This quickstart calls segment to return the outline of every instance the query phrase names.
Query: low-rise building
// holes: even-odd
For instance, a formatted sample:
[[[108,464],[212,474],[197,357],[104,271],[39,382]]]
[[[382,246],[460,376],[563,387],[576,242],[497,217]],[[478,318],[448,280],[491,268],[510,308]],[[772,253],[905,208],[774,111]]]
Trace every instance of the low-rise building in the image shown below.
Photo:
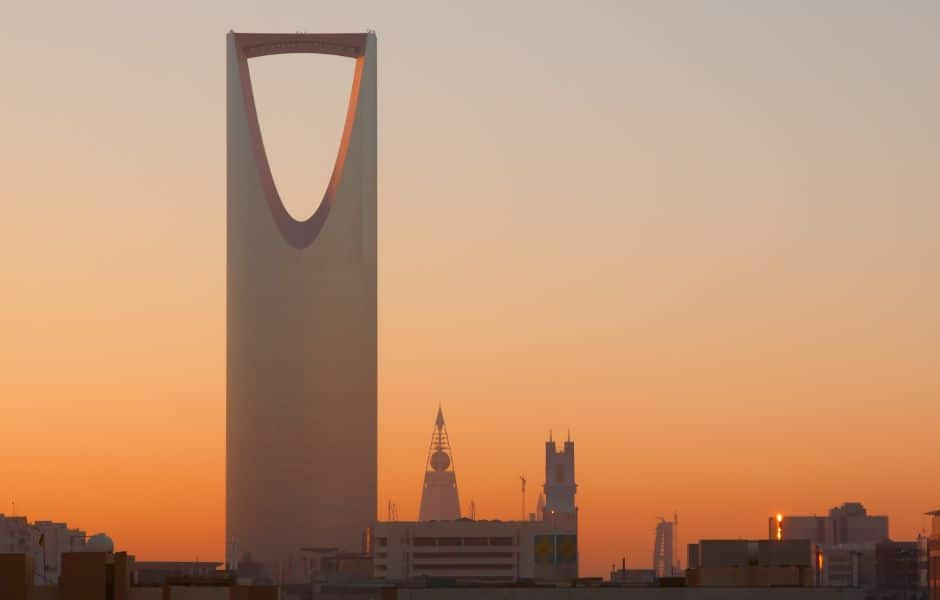
[[[876,562],[875,543],[857,544],[828,545],[820,547],[819,570],[819,585],[827,587],[858,588],[873,588],[876,584]]]
[[[478,521],[467,519],[452,521],[408,522],[383,522],[375,525],[373,546],[375,577],[389,581],[405,581],[421,578],[444,578],[510,582],[528,579],[548,581],[574,579],[578,577],[577,526],[576,515],[554,515],[541,521]]]
[[[56,583],[37,585],[33,579],[34,563],[31,556],[25,553],[0,553],[0,599],[5,600],[281,600],[285,597],[276,586],[240,585],[233,572],[215,571],[199,575],[168,577],[160,586],[134,586],[135,558],[124,552],[85,551],[63,553],[61,557],[61,575]],[[183,563],[161,563],[166,566]]]
[[[575,504],[574,443],[569,438],[560,451],[553,440],[545,443],[545,504],[540,517],[534,515],[527,521],[510,521],[463,519],[431,521],[385,521],[376,523],[372,530],[370,547],[374,558],[375,578],[387,581],[407,581],[432,578],[439,579],[513,582],[523,580],[555,581],[576,579],[578,575],[578,509]]]
[[[66,523],[43,520],[31,522],[24,516],[7,516],[0,513],[0,552],[28,554],[32,559],[34,584],[39,585],[55,584],[61,575],[61,555],[70,552],[81,552],[89,548],[89,541],[93,540],[98,541],[109,538],[103,534],[98,534],[89,538],[85,531],[68,527]]]
[[[748,587],[752,588],[775,587],[815,587],[817,582],[816,563],[816,547],[808,540],[703,540],[695,544],[690,544],[688,555],[689,563],[686,573],[686,584],[692,587]]]
[[[610,578],[611,583],[623,586],[651,586],[656,585],[658,579],[655,569],[629,569],[624,566],[622,568],[611,571]]]
[[[461,519],[408,522],[390,521],[376,523],[372,531],[370,547],[374,558],[374,574],[377,579],[394,582],[435,579],[516,582],[522,580],[555,581],[576,579],[578,575],[578,510],[575,504],[574,442],[568,439],[560,451],[551,439],[545,445],[545,503],[540,518],[534,516],[528,520],[513,521]]]
[[[830,510],[827,516],[801,516],[779,515],[779,535],[771,534],[769,538],[790,539],[804,539],[821,546],[876,543],[889,539],[889,520],[887,516],[869,515],[865,507],[860,502],[847,502]]]
[[[139,586],[161,586],[170,581],[193,578],[207,577],[213,575],[223,564],[219,562],[179,561],[140,561],[134,563],[133,584]]]
[[[929,595],[930,600],[940,600],[940,510],[927,513],[932,519],[932,529],[929,541],[928,539],[927,551]]]
[[[920,549],[917,541],[902,542],[882,541],[875,546],[876,585],[878,589],[887,592],[893,591],[902,592],[917,592],[922,590],[920,578]]]

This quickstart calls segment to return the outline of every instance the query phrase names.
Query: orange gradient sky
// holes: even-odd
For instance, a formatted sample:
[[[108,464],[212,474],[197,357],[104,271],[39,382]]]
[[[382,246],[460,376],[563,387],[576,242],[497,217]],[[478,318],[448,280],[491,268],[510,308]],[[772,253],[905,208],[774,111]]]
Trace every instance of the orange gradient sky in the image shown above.
[[[582,574],[599,575],[625,555],[632,566],[650,565],[655,518],[680,513],[682,543],[702,537],[762,537],[769,513],[817,513],[854,499],[891,518],[891,536],[910,540],[926,525],[922,512],[940,507],[940,45],[940,4],[933,2],[667,2],[515,3],[219,2],[4,3],[0,10],[0,182],[4,225],[0,245],[0,509],[104,532],[141,559],[223,558],[225,200],[224,37],[225,31],[359,31],[373,27],[379,35],[380,372],[379,509],[394,500],[403,519],[416,518],[425,453],[437,404],[443,404],[454,449],[462,505],[475,501],[479,518],[517,518],[520,473],[539,483],[547,430],[576,439]],[[308,57],[267,57],[252,64],[276,177],[293,211],[312,212],[335,149],[352,62]]]

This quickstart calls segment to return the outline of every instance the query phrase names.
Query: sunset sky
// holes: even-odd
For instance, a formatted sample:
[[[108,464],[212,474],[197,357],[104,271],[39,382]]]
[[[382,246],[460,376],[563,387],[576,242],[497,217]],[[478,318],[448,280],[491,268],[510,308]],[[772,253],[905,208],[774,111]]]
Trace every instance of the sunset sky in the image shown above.
[[[416,519],[427,444],[439,402],[445,411],[463,507],[475,500],[479,518],[519,518],[519,474],[527,474],[532,509],[549,430],[576,440],[582,574],[601,575],[623,556],[634,567],[650,566],[656,518],[679,511],[681,544],[703,537],[761,537],[769,514],[821,513],[848,500],[890,517],[892,538],[914,539],[940,496],[940,2],[851,1],[369,2],[215,0],[202,2],[3,2],[0,6],[0,198],[4,212],[0,251],[0,511],[68,522],[90,531],[105,531],[139,559],[222,560],[224,519],[225,215],[225,32],[377,31],[379,47],[379,517],[393,500],[402,519]],[[336,151],[354,63],[339,57],[277,56],[253,59],[251,67],[276,180],[292,213],[302,216],[316,209]]]

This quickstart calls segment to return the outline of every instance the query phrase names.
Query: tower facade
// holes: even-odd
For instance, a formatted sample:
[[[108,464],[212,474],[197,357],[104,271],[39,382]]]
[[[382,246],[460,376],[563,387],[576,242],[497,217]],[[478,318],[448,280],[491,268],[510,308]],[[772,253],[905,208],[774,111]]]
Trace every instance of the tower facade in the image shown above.
[[[681,572],[677,557],[678,553],[678,519],[677,514],[672,522],[661,518],[656,527],[655,534],[653,556],[653,568],[658,578],[679,576]]]
[[[428,452],[419,515],[419,521],[454,520],[461,518],[459,498],[456,482],[453,454],[450,444],[442,411],[439,406]]]
[[[303,546],[329,546],[352,551],[360,549],[363,532],[375,518],[377,477],[376,188],[376,41],[375,34],[247,34],[230,32],[227,37],[227,333],[226,512],[227,561],[233,566],[250,556],[252,562],[262,564],[272,582],[301,579],[299,552]],[[284,208],[269,167],[254,100],[248,60],[282,53],[316,53],[352,58],[355,70],[345,125],[333,172],[319,207],[309,219],[298,222]]]
[[[545,477],[544,491],[545,499],[544,512],[546,516],[555,513],[576,513],[575,497],[577,486],[575,482],[575,467],[574,444],[570,439],[563,444],[563,449],[559,452],[555,442],[551,440],[546,442]]]

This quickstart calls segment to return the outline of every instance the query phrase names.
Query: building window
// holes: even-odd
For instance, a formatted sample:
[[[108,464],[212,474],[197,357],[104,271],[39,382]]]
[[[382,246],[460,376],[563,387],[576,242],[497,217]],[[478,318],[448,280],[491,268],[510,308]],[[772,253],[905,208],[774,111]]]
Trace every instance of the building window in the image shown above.
[[[490,558],[506,558],[510,559],[514,557],[514,552],[487,552],[416,552],[411,555],[415,559],[428,559],[461,558],[465,559]]]
[[[463,546],[489,546],[489,538],[485,537],[464,537],[463,540]]]
[[[413,566],[413,570],[432,571],[512,571],[515,565],[509,564],[464,564],[460,563],[448,564],[423,564],[417,563]]]

